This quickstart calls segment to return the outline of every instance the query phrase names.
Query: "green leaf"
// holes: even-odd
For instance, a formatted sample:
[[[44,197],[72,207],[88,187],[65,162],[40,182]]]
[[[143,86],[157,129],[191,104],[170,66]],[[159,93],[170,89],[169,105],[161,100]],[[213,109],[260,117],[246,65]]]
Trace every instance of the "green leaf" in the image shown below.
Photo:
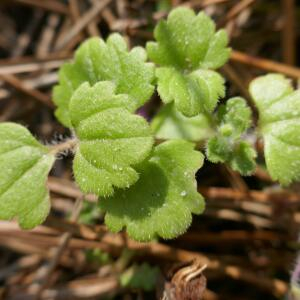
[[[259,111],[259,128],[264,140],[264,152],[268,171],[274,180],[278,180],[282,185],[287,185],[300,179],[300,137],[299,133],[300,127],[300,90],[293,90],[292,86],[289,80],[282,75],[278,74],[271,74],[255,79],[250,85],[250,92]]]
[[[257,155],[255,149],[246,141],[241,140],[239,144],[236,145],[234,150],[232,154],[232,158],[230,161],[230,165],[233,170],[237,171],[243,175],[251,175],[254,171],[256,167],[256,164],[255,159]]]
[[[198,115],[194,117],[188,118],[183,115],[175,109],[173,104],[169,104],[162,107],[162,108],[154,118],[152,121],[151,126],[155,134],[156,138],[161,139],[183,139],[191,141],[201,141],[206,139],[212,135],[212,130],[208,120],[203,114]]]
[[[154,289],[158,279],[159,273],[160,272],[158,267],[152,267],[148,265],[150,264],[144,263],[140,265],[135,264],[121,274],[120,279],[121,286],[127,288],[137,289],[141,289],[146,291],[150,291]]]
[[[9,220],[16,217],[21,227],[25,229],[30,229],[42,223],[48,215],[50,207],[49,194],[46,185],[47,176],[53,164],[55,159],[54,155],[50,154],[48,149],[37,141],[26,128],[20,125],[12,123],[1,123],[0,128],[0,219]]]
[[[204,210],[204,201],[202,196],[197,192],[195,176],[196,171],[203,165],[203,156],[200,152],[193,150],[193,144],[182,140],[173,140],[162,143],[155,148],[151,158],[143,163],[139,166],[140,178],[138,182],[126,190],[118,190],[112,197],[101,199],[100,206],[106,213],[105,218],[105,222],[110,229],[114,232],[120,231],[123,227],[127,227],[128,235],[136,240],[143,241],[149,241],[159,236],[165,239],[169,239],[174,238],[185,232],[191,223],[192,219],[192,213],[199,214]]]
[[[204,111],[213,112],[219,98],[224,96],[224,80],[220,75],[212,70],[221,67],[227,60],[230,53],[230,49],[226,47],[228,42],[227,35],[223,30],[215,32],[215,24],[208,16],[203,13],[196,14],[190,9],[181,7],[173,10],[169,15],[167,21],[163,20],[159,22],[155,29],[154,35],[157,42],[148,42],[147,47],[148,57],[161,67],[157,69],[156,74],[158,81],[158,91],[163,101],[166,103],[174,101],[177,109],[186,116],[194,116]]]
[[[73,93],[84,82],[88,82],[92,85],[100,81],[113,81],[116,85],[116,94],[128,94],[132,102],[130,106],[136,109],[144,104],[150,97],[155,89],[151,82],[154,80],[154,67],[151,63],[146,63],[146,54],[143,48],[139,47],[133,48],[129,53],[125,40],[118,34],[113,34],[108,37],[106,44],[101,38],[92,38],[83,43],[76,52],[74,62],[64,64],[59,71],[59,83],[54,89],[53,100],[58,107],[56,111],[57,118],[67,127],[71,127],[69,112],[69,103]]]
[[[219,130],[221,131],[223,135],[228,136],[235,137],[233,138],[239,137],[250,127],[251,123],[251,110],[244,99],[240,97],[235,97],[228,100],[224,106],[224,104],[219,106],[218,111]]]
[[[207,144],[206,155],[209,161],[210,161],[214,163],[219,163],[219,162],[223,163],[227,161],[230,161],[231,155],[230,156],[231,149],[230,144],[228,141],[228,139],[222,136],[216,136],[209,139]]]
[[[255,169],[256,165],[255,159],[256,157],[256,153],[253,147],[247,142],[240,139],[233,144],[230,143],[230,140],[221,136],[217,136],[212,138],[208,141],[206,153],[207,157],[211,162],[216,163],[228,163],[231,168],[236,171],[243,175],[251,175]]]
[[[76,152],[73,166],[75,178],[83,192],[88,193],[94,193],[100,196],[104,196],[113,195],[114,187],[123,188],[127,188],[138,180],[139,175],[134,167],[141,162],[150,154],[153,144],[153,137],[149,126],[145,119],[139,116],[133,114],[128,110],[123,107],[132,107],[131,99],[126,95],[114,95],[114,87],[112,83],[103,81],[96,84],[92,87],[87,83],[82,84],[75,92],[72,97],[70,103],[70,115],[72,124],[75,128],[75,132],[79,140],[79,146]]]
[[[156,74],[158,79],[158,91],[164,102],[169,103],[174,100],[175,106],[181,113],[188,117],[191,117],[201,113],[212,112],[216,105],[219,97],[224,97],[225,95],[224,80],[218,73],[210,70],[198,70],[188,74],[184,74],[173,68],[164,68],[157,68]]]
[[[218,125],[217,129],[217,133],[214,137],[210,138],[207,144],[207,149],[206,153],[209,160],[215,163],[221,162],[222,163],[228,163],[231,167],[233,169],[239,172],[243,175],[251,175],[255,169],[255,161],[256,153],[252,146],[248,142],[244,141],[242,136],[251,125],[251,111],[243,98],[236,97],[228,100],[225,105],[219,106],[217,114],[217,121]]]
[[[149,42],[147,45],[147,51],[151,60],[160,65],[165,66],[173,66],[180,69],[193,70],[200,68],[205,64],[210,64],[213,69],[220,67],[227,61],[230,53],[230,49],[226,48],[228,42],[226,32],[222,30],[215,33],[215,25],[211,18],[202,12],[196,15],[193,10],[186,8],[180,7],[173,10],[169,15],[167,21],[161,20],[155,28],[154,35],[157,42]],[[224,58],[222,63],[220,57]]]
[[[291,83],[291,81],[280,74],[270,74],[263,76],[261,76],[252,81],[249,87],[250,92],[253,98],[258,109],[263,111],[271,105],[281,99],[287,95],[292,93],[293,89]],[[263,115],[259,117],[264,117]]]

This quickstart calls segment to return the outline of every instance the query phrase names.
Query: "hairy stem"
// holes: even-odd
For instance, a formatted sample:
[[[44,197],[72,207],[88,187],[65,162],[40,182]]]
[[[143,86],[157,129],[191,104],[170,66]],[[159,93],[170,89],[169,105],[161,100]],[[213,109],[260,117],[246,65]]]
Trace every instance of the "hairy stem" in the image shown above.
[[[61,143],[54,145],[53,145],[49,147],[50,151],[50,153],[55,155],[59,153],[63,152],[67,150],[71,150],[77,145],[78,141],[76,138],[71,138]]]

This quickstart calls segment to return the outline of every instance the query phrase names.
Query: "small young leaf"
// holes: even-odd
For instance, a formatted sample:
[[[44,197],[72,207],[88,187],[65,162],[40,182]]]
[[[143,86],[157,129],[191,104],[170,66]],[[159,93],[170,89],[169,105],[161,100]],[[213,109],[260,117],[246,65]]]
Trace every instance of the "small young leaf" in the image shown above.
[[[292,182],[300,179],[300,137],[299,133],[300,127],[300,90],[294,91],[289,80],[282,75],[276,74],[271,74],[255,79],[250,85],[250,92],[259,110],[259,128],[264,140],[264,151],[267,168],[273,179],[278,180],[282,185],[287,185]]]
[[[149,58],[160,66],[156,71],[156,75],[158,79],[158,91],[163,101],[166,103],[174,101],[177,109],[186,116],[194,116],[204,111],[212,112],[217,104],[218,98],[224,96],[224,80],[220,75],[212,70],[222,66],[227,60],[230,53],[230,49],[226,47],[228,42],[226,33],[222,30],[215,33],[215,25],[213,21],[203,13],[196,14],[190,9],[181,7],[173,10],[169,15],[167,21],[163,20],[159,22],[155,29],[154,35],[157,42],[151,42],[147,43],[147,50]]]
[[[213,133],[209,123],[206,117],[202,114],[198,115],[194,117],[188,118],[183,115],[175,109],[173,103],[163,106],[162,108],[154,118],[152,121],[151,126],[155,134],[156,138],[161,139],[183,139],[196,142],[204,140],[210,137]]]
[[[246,141],[241,140],[239,144],[236,145],[234,150],[232,154],[232,158],[230,161],[230,165],[232,169],[237,171],[243,175],[250,175],[254,172],[256,165],[255,159],[257,154],[256,153],[255,149]]]
[[[231,152],[231,148],[227,138],[222,136],[216,136],[209,139],[207,145],[206,153],[208,160],[214,163],[219,163],[219,162],[223,163],[230,160],[231,156],[230,154]]]
[[[218,114],[219,128],[221,132],[223,132],[225,136],[230,136],[235,138],[240,136],[248,129],[251,124],[251,111],[249,107],[244,99],[240,97],[235,97],[228,100],[225,105],[220,105],[218,109]]]
[[[237,97],[228,100],[225,105],[220,106],[217,113],[218,126],[216,135],[209,140],[207,144],[207,158],[214,163],[220,162],[229,164],[231,168],[239,172],[243,175],[249,175],[255,170],[255,162],[256,152],[250,144],[242,139],[242,135],[249,127],[251,123],[251,111],[244,99]]]
[[[30,133],[27,129],[20,125],[12,123],[1,123],[0,128],[0,219],[9,220],[17,216],[21,228],[30,229],[42,223],[48,215],[50,207],[48,190],[46,188],[46,180],[49,172],[55,160],[54,155],[50,154],[48,149],[37,141]]]
[[[92,38],[83,43],[76,52],[74,63],[67,63],[61,67],[59,74],[59,84],[54,89],[53,99],[57,106],[56,115],[59,120],[67,127],[71,127],[69,112],[69,103],[72,95],[77,88],[84,82],[89,82],[92,86],[99,81],[113,81],[116,85],[116,94],[128,94],[132,102],[130,106],[136,109],[144,104],[150,97],[155,89],[152,83],[154,76],[154,66],[149,63],[145,63],[146,57],[145,51],[140,47],[133,48],[129,53],[125,40],[118,34],[111,34],[106,43],[102,39],[96,38]]]
[[[147,264],[148,263],[144,263],[140,265],[135,264],[128,269],[123,273],[121,274],[120,279],[121,286],[123,287],[135,289],[141,289],[146,291],[150,291],[154,289],[158,279],[159,273],[159,268],[157,267],[152,267]]]
[[[145,119],[132,113],[123,107],[132,107],[131,100],[127,95],[114,95],[114,88],[111,82],[107,82],[103,81],[96,84],[92,87],[87,83],[82,84],[75,92],[72,97],[70,103],[70,115],[72,124],[75,128],[75,132],[79,140],[79,147],[76,152],[73,168],[76,181],[84,193],[94,193],[100,196],[104,196],[113,195],[114,187],[123,188],[128,187],[137,181],[138,174],[134,167],[145,159],[151,153],[153,142],[153,137],[149,126]]]
[[[243,175],[251,175],[255,169],[256,165],[255,161],[256,153],[252,146],[247,142],[240,139],[233,144],[231,144],[229,139],[222,136],[217,136],[210,139],[207,144],[207,148],[206,153],[207,157],[211,162],[218,163],[228,163],[231,168],[236,171]]]
[[[100,206],[106,213],[105,222],[112,231],[117,232],[126,227],[130,237],[140,241],[148,241],[152,240],[157,236],[167,239],[174,238],[186,231],[192,220],[192,213],[198,214],[202,212],[204,208],[204,202],[203,198],[197,191],[196,187],[195,172],[203,165],[203,156],[200,152],[193,150],[193,144],[182,140],[173,140],[162,143],[156,147],[151,158],[143,163],[139,166],[140,178],[138,182],[126,190],[118,190],[112,197],[100,199]]]

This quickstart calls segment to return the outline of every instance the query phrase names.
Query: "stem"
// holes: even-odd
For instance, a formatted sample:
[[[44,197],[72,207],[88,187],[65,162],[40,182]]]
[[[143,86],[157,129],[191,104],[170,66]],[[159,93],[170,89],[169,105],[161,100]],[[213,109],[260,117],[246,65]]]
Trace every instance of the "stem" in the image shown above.
[[[77,142],[78,142],[76,138],[71,138],[59,144],[54,145],[49,147],[50,153],[55,155],[59,153],[64,152],[64,151],[73,149],[77,144]]]

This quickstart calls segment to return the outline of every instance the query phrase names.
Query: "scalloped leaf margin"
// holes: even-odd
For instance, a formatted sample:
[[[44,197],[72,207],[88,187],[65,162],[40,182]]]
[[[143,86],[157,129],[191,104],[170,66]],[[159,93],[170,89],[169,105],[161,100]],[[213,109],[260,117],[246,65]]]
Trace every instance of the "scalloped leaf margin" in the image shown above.
[[[212,19],[202,12],[196,15],[193,10],[186,8],[180,7],[173,10],[168,16],[168,20],[161,20],[155,28],[154,35],[156,42],[148,42],[146,47],[149,58],[155,63],[160,66],[156,71],[156,75],[158,84],[158,91],[163,101],[167,103],[174,101],[177,109],[183,114],[188,117],[194,116],[202,112],[212,112],[216,106],[218,99],[225,96],[224,80],[221,75],[213,70],[218,68],[225,64],[229,57],[231,49],[227,48],[228,38],[226,33],[223,29],[215,33],[215,25]]]
[[[300,180],[300,90],[294,90],[289,79],[280,74],[270,74],[256,78],[251,83],[249,88],[253,99],[259,111],[259,130],[263,137],[264,143],[264,151],[267,168],[272,178],[279,181],[283,185],[288,185],[294,181]]]
[[[38,142],[25,127],[14,123],[1,123],[0,128],[0,219],[10,220],[17,217],[20,226],[24,229],[30,229],[42,223],[48,215],[50,208],[49,193],[46,187],[46,181],[50,170],[55,160],[54,155],[50,153],[48,148]]]
[[[76,182],[77,182],[84,193],[94,193],[100,196],[107,196],[112,195],[114,191],[114,187],[123,188],[127,188],[138,180],[139,176],[138,172],[135,170],[135,166],[140,163],[148,157],[152,149],[153,143],[153,136],[149,125],[143,117],[136,115],[124,108],[132,106],[131,98],[127,95],[121,94],[115,95],[116,87],[112,82],[107,81],[103,81],[96,84],[92,87],[87,82],[83,84],[76,90],[71,99],[70,106],[70,114],[72,125],[78,138],[79,143],[73,164],[73,169]]]
[[[141,47],[135,47],[130,52],[124,39],[121,35],[114,33],[108,37],[106,42],[97,37],[91,38],[84,42],[78,49],[75,54],[74,62],[65,64],[60,68],[59,75],[59,84],[54,87],[53,94],[53,100],[57,107],[55,114],[59,121],[67,127],[71,127],[71,123],[69,113],[69,103],[73,93],[83,82],[89,82],[91,86],[100,81],[111,81],[116,84],[116,94],[128,94],[131,98],[131,100],[136,109],[143,105],[151,96],[154,90],[153,82],[154,78],[154,66],[150,63],[146,63],[147,56],[145,50]]]
[[[101,199],[99,205],[106,212],[105,219],[105,224],[114,232],[118,232],[125,226],[129,236],[136,240],[143,241],[149,241],[159,236],[165,239],[172,239],[185,232],[190,225],[192,220],[192,213],[199,214],[204,210],[204,199],[197,191],[195,176],[196,171],[203,165],[203,156],[201,152],[193,150],[194,144],[181,140],[173,140],[162,143],[156,147],[150,159],[141,164],[139,170],[141,175],[138,182],[126,190],[119,190],[111,197]]]

